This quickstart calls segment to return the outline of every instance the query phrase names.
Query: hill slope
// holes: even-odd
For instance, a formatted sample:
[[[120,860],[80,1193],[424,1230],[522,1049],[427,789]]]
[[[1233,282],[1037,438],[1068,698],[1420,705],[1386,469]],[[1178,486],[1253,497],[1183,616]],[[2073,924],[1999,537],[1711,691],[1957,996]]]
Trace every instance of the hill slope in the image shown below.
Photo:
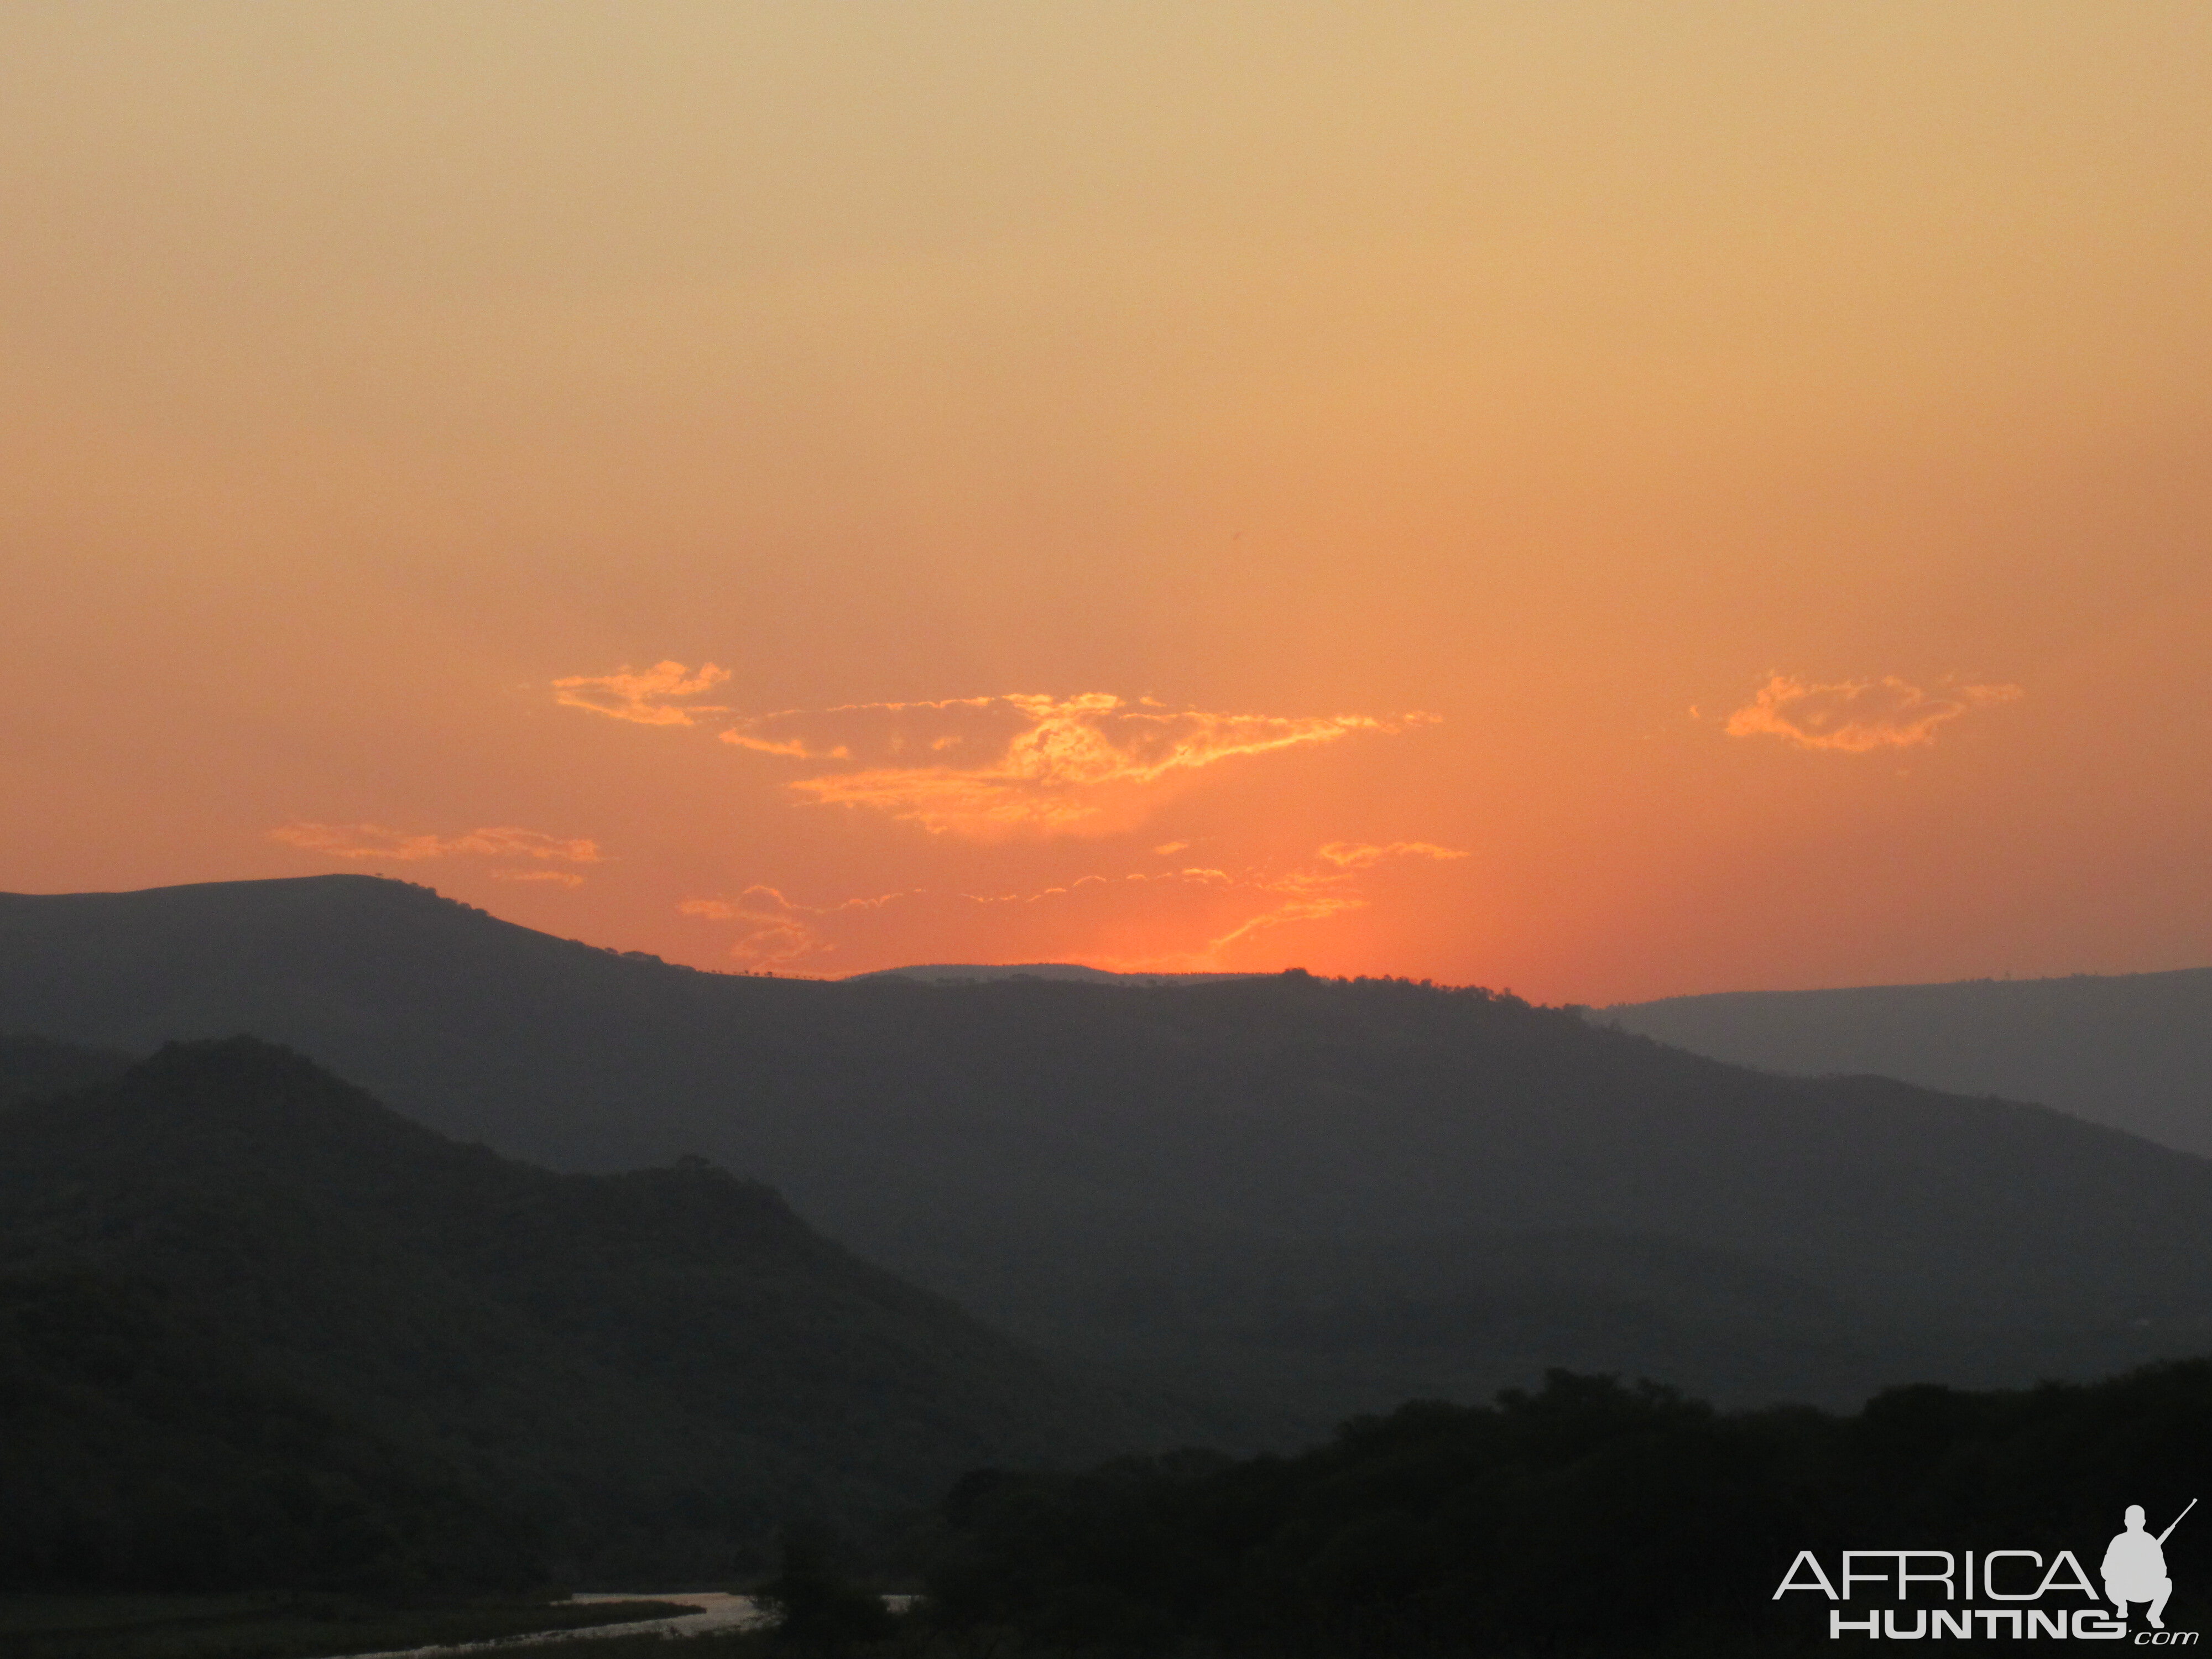
[[[938,986],[892,977],[836,984],[712,975],[547,938],[397,882],[338,878],[0,901],[0,1001],[22,1025],[77,1041],[143,1045],[167,1034],[258,1030],[343,1068],[425,1123],[567,1168],[617,1168],[700,1152],[768,1180],[840,1241],[1029,1336],[1153,1386],[1241,1402],[1243,1431],[1274,1439],[1416,1394],[1477,1398],[1553,1365],[1650,1373],[1730,1401],[1795,1395],[1840,1401],[1915,1376],[1980,1384],[2100,1370],[2212,1345],[2212,1164],[2035,1106],[1944,1096],[1878,1079],[1790,1079],[1735,1068],[1504,997],[1295,975],[1168,988],[1014,981]]]
[[[2212,968],[2160,973],[1692,996],[1607,1008],[1601,1017],[1632,1031],[1732,1063],[1808,1075],[1873,1073],[1955,1092],[2032,1098],[2182,1150],[2212,1157]]]
[[[288,1051],[236,1039],[170,1047],[109,1086],[0,1112],[0,1377],[11,1407],[0,1553],[42,1581],[251,1582],[260,1552],[270,1580],[297,1579],[306,1561],[389,1559],[382,1570],[432,1572],[460,1537],[486,1559],[464,1572],[551,1559],[586,1571],[722,1571],[794,1515],[861,1523],[931,1498],[966,1468],[1087,1455],[1132,1442],[1117,1402],[1072,1383],[940,1299],[860,1261],[806,1228],[771,1191],[701,1163],[613,1176],[557,1175],[453,1143],[397,1115]]]

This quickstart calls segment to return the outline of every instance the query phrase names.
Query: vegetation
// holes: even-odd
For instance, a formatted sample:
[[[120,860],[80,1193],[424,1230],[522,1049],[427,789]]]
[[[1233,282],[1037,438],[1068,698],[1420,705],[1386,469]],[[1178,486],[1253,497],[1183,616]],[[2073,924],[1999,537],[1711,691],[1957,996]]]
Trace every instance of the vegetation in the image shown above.
[[[2212,1360],[2158,1366],[2102,1383],[1977,1394],[1921,1385],[1883,1393],[1851,1417],[1796,1407],[1724,1414],[1659,1387],[1554,1372],[1540,1391],[1505,1393],[1489,1408],[1418,1403],[1346,1425],[1329,1443],[1298,1456],[1238,1462],[1204,1453],[1120,1461],[1086,1474],[978,1474],[962,1481],[944,1509],[950,1537],[930,1581],[932,1617],[951,1634],[1042,1652],[1480,1656],[1770,1653],[1803,1647],[1832,1651],[1824,1597],[1773,1595],[1801,1549],[1816,1550],[1832,1572],[1843,1548],[2072,1549],[2092,1575],[2130,1502],[2169,1517],[2212,1485]],[[2167,1547],[2177,1591],[2166,1623],[2189,1629],[2204,1616],[2212,1571],[2212,1527],[2183,1527]]]
[[[786,1530],[779,1573],[752,1593],[774,1620],[771,1644],[806,1656],[841,1653],[857,1644],[885,1641],[898,1626],[880,1595],[837,1570],[830,1538],[819,1528],[800,1525]]]
[[[798,1513],[862,1529],[933,1500],[959,1472],[981,1462],[1091,1458],[1124,1445],[1114,1398],[1071,1383],[942,1301],[860,1262],[808,1230],[769,1191],[698,1161],[620,1176],[558,1176],[442,1139],[282,1049],[242,1039],[172,1046],[104,1089],[0,1111],[0,1589],[101,1588],[173,1592],[309,1587],[398,1595],[580,1579],[713,1582],[765,1566],[775,1528]]]

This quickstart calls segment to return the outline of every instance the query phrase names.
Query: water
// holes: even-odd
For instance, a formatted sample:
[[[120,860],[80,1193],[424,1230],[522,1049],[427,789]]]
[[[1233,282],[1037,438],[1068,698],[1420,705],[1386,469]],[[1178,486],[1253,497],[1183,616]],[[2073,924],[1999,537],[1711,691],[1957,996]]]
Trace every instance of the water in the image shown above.
[[[683,1637],[723,1630],[743,1629],[765,1622],[769,1616],[750,1597],[722,1592],[657,1592],[651,1594],[591,1594],[574,1595],[571,1601],[580,1603],[647,1600],[689,1605],[698,1610],[691,1613],[463,1644],[391,1650],[371,1655],[351,1656],[349,1659],[447,1659],[450,1656],[504,1652],[584,1638],[663,1632]],[[889,1598],[895,1605],[910,1598]]]

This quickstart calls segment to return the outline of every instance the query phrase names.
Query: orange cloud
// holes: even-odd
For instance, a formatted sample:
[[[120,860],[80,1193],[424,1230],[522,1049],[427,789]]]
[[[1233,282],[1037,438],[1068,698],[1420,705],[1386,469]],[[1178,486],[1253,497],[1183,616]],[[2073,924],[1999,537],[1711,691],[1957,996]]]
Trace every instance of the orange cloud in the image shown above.
[[[1370,907],[1374,896],[1358,875],[1390,860],[1465,856],[1430,843],[1406,842],[1383,846],[1331,842],[1340,854],[1348,848],[1374,854],[1350,865],[1321,857],[1285,870],[1232,872],[1205,866],[1083,875],[1036,890],[994,893],[915,890],[823,905],[798,903],[770,886],[747,887],[738,899],[692,899],[678,907],[684,914],[744,927],[732,956],[751,965],[776,965],[838,951],[858,966],[874,967],[930,960],[1008,961],[1070,958],[1128,970],[1212,969],[1226,966],[1220,955],[1273,927],[1326,919]]]
[[[1319,857],[1343,869],[1365,869],[1392,857],[1420,857],[1440,860],[1452,860],[1469,856],[1465,850],[1419,842],[1399,842],[1385,844],[1331,842],[1318,849]]]
[[[716,735],[730,746],[785,759],[849,763],[785,786],[807,803],[860,807],[938,833],[988,841],[1016,835],[1123,827],[1142,813],[1128,799],[1133,790],[1236,757],[1255,756],[1363,732],[1393,734],[1438,719],[1431,714],[1289,717],[1171,708],[1153,700],[1093,691],[1066,697],[1025,694],[792,709],[738,719]],[[690,701],[729,677],[710,662],[695,672],[667,660],[650,671],[555,680],[556,702],[643,725],[694,726],[697,715],[731,711]]]
[[[842,759],[850,757],[848,750],[840,746],[818,753],[809,750],[802,739],[793,738],[779,740],[734,728],[718,733],[720,741],[757,752],[788,757],[807,759]]]
[[[778,966],[837,948],[822,936],[819,921],[847,912],[878,908],[907,895],[895,892],[870,898],[852,898],[828,906],[810,906],[793,902],[775,887],[757,884],[744,889],[736,901],[716,898],[691,898],[677,904],[678,913],[709,921],[738,922],[747,928],[730,950],[732,957],[753,966]]]
[[[820,711],[787,711],[747,720],[720,734],[723,741],[756,750],[809,759],[858,760],[858,769],[795,780],[786,787],[808,801],[864,808],[938,832],[988,841],[1012,834],[1064,831],[1100,818],[1109,795],[1230,759],[1328,741],[1360,732],[1394,733],[1437,718],[1420,712],[1389,719],[1364,715],[1288,717],[1169,708],[1147,699],[1132,702],[1108,692],[1065,697],[1026,694],[920,702],[860,704]]]
[[[687,702],[730,678],[727,671],[704,662],[695,675],[678,662],[668,659],[641,673],[627,667],[608,676],[567,678],[552,681],[556,701],[560,705],[580,708],[630,722],[657,726],[692,726],[697,714],[729,713],[728,708]]]
[[[1877,680],[1814,684],[1776,673],[1756,695],[1753,701],[1730,714],[1724,730],[1732,737],[1773,735],[1802,748],[1859,754],[1933,744],[1942,725],[1976,708],[2012,701],[2025,695],[2021,687],[2006,684],[1953,685],[1931,692],[1892,675]]]
[[[1207,957],[1266,929],[1294,922],[1321,920],[1368,907],[1370,898],[1352,880],[1352,872],[1368,871],[1392,859],[1415,858],[1447,862],[1468,857],[1467,851],[1419,841],[1382,843],[1328,842],[1316,850],[1324,865],[1297,867],[1270,879],[1255,880],[1254,888],[1274,896],[1277,902],[1206,942]]]
[[[1206,941],[1202,958],[1211,963],[1221,951],[1265,930],[1290,923],[1325,920],[1334,915],[1366,908],[1367,899],[1343,884],[1340,878],[1307,872],[1294,872],[1271,881],[1254,884],[1276,896],[1276,902]]]
[[[270,838],[300,848],[345,859],[410,862],[467,856],[501,859],[522,858],[543,863],[596,864],[605,858],[597,843],[587,838],[561,837],[514,826],[483,827],[457,836],[410,833],[373,823],[337,824],[296,820],[269,831]],[[568,886],[580,885],[584,878],[571,872],[528,868],[495,870],[493,874],[501,879],[547,881]]]

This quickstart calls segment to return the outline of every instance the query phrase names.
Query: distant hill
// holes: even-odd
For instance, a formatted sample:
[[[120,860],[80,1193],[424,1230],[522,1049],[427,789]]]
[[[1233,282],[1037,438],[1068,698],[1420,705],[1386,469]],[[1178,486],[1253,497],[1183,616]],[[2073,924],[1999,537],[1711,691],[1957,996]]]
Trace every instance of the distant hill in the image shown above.
[[[991,965],[945,964],[908,966],[848,976],[853,981],[896,976],[931,982],[975,982],[1015,979],[1031,979],[1109,985],[1144,986],[1200,984],[1258,975],[1218,973],[1119,973],[1069,963]]]
[[[2212,1350],[2212,1164],[2035,1105],[1946,1095],[1877,1078],[1790,1079],[1737,1068],[1502,995],[1287,975],[1174,987],[1018,979],[961,985],[891,976],[834,983],[709,975],[533,933],[401,882],[333,877],[116,894],[0,897],[0,1005],[13,1024],[67,1041],[144,1049],[168,1036],[258,1032],[310,1053],[440,1131],[569,1170],[628,1169],[696,1152],[773,1184],[830,1237],[1030,1340],[1183,1404],[1191,1438],[1285,1443],[1346,1415],[1420,1395],[1476,1400],[1555,1366],[1655,1376],[1729,1402],[1796,1396],[1842,1404],[1902,1379],[1985,1385],[2108,1372],[2144,1358]]]
[[[1606,1008],[1597,1017],[1658,1040],[1733,1063],[1807,1075],[1879,1073],[1954,1092],[2032,1099],[2186,1151],[2212,1157],[2212,968],[2159,973],[1691,996]]]
[[[775,1528],[797,1517],[860,1528],[935,1498],[958,1473],[981,1463],[1035,1464],[1127,1447],[1139,1437],[1120,1401],[1073,1383],[944,1301],[858,1261],[799,1222],[771,1191],[698,1161],[617,1175],[556,1175],[444,1139],[285,1050],[244,1038],[171,1046],[105,1086],[0,1110],[0,1392],[9,1426],[0,1453],[0,1586],[232,1587],[314,1582],[536,1581],[543,1573],[720,1575],[765,1559]]]

